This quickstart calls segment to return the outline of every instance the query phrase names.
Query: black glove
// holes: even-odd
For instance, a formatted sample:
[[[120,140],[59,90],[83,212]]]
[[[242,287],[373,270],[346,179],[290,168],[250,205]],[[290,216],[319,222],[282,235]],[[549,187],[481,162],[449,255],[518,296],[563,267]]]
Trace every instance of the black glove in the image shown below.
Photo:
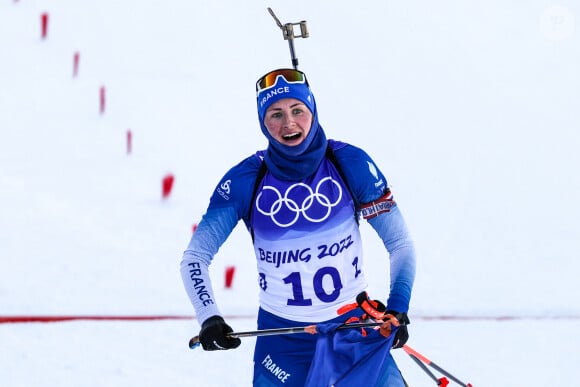
[[[213,316],[204,321],[199,336],[199,340],[204,350],[209,351],[220,350],[224,350],[236,348],[241,344],[241,340],[238,338],[231,338],[227,336],[227,334],[233,332],[232,328],[225,323],[224,319],[220,316]]]
[[[409,336],[407,325],[411,323],[406,313],[401,313],[396,311],[388,310],[385,314],[390,314],[394,316],[398,320],[400,324],[396,332],[393,342],[392,348],[396,349],[398,348],[402,348],[408,340]]]

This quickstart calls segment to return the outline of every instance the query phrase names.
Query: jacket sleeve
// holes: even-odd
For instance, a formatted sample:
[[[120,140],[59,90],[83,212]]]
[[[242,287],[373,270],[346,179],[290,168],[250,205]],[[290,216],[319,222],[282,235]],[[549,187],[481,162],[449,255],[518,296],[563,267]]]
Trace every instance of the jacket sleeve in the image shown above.
[[[221,314],[216,302],[209,273],[209,267],[214,257],[236,226],[240,219],[245,219],[249,210],[249,202],[251,198],[252,190],[261,161],[257,156],[250,156],[227,172],[215,188],[208,207],[191,239],[187,248],[183,254],[180,265],[180,272],[186,292],[195,310],[198,321],[200,325],[209,317]]]
[[[398,207],[394,206],[388,213],[383,213],[375,217],[367,220],[380,237],[390,256],[390,290],[387,305],[387,310],[392,310],[400,312],[408,312],[413,284],[416,270],[416,257],[414,245],[402,215]]]
[[[351,189],[359,204],[363,206],[376,201],[378,210],[373,212],[367,220],[381,239],[390,257],[390,285],[387,309],[402,312],[408,312],[416,268],[416,255],[414,245],[400,209],[392,197],[386,178],[368,154],[361,149],[348,144],[343,144],[334,151]]]
[[[200,325],[208,318],[215,315],[221,315],[215,299],[209,274],[209,265],[221,246],[232,232],[238,221],[237,215],[233,207],[223,207],[210,210],[204,215],[190,241],[182,257],[180,268],[183,283],[187,294],[195,310],[198,321]]]

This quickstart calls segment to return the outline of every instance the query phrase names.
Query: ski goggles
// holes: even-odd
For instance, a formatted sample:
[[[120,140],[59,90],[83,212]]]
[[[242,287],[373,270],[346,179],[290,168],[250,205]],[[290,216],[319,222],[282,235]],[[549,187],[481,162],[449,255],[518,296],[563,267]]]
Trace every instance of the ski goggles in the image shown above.
[[[302,72],[298,70],[292,69],[280,69],[269,72],[258,80],[256,84],[256,92],[259,93],[264,90],[268,89],[272,87],[276,84],[278,77],[282,77],[287,83],[292,84],[305,84],[308,86],[306,75]]]

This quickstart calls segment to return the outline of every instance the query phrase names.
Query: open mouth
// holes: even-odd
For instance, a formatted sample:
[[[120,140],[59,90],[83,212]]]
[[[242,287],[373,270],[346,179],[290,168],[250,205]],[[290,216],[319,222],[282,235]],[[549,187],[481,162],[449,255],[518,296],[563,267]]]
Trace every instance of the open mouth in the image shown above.
[[[298,139],[301,137],[301,133],[297,133],[288,134],[283,136],[281,137],[286,141],[293,141]]]

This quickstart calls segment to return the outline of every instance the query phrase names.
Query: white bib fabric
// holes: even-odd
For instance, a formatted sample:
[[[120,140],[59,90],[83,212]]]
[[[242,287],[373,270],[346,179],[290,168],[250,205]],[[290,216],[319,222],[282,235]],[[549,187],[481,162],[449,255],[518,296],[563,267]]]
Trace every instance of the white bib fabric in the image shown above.
[[[353,302],[358,294],[367,287],[364,275],[361,237],[354,215],[354,204],[347,189],[335,168],[326,158],[312,177],[298,183],[278,180],[269,173],[265,175],[257,192],[252,211],[252,224],[259,277],[261,307],[267,311],[287,319],[303,322],[325,321],[337,317],[337,309],[344,304]]]

